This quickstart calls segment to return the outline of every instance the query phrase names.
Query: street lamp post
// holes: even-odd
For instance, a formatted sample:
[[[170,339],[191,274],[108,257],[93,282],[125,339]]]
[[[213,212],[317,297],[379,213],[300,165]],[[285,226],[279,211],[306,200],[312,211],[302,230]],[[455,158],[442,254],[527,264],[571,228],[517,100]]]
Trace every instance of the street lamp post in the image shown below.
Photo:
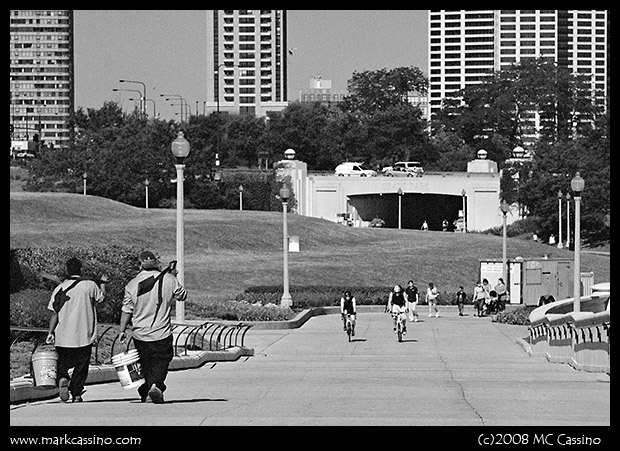
[[[147,115],[146,110],[146,84],[143,82],[139,81],[125,80],[122,79],[118,81],[121,83],[131,83],[138,84],[142,85],[143,91],[141,95],[141,113],[145,116]]]
[[[402,200],[403,192],[400,186],[397,192],[398,196],[398,227],[399,231],[401,229],[402,221]]]
[[[570,200],[571,198],[570,193],[566,192],[567,209],[567,213],[566,228],[567,228],[566,235],[567,236],[566,243],[566,249],[570,249]]]
[[[462,197],[463,217],[463,228],[462,232],[465,233],[467,232],[467,227],[466,200],[466,193],[465,189],[463,189],[461,195],[462,193]]]
[[[283,207],[283,294],[281,300],[281,306],[286,307],[290,307],[292,304],[292,299],[289,290],[288,258],[288,241],[287,218],[287,204],[290,197],[290,190],[286,187],[280,188],[279,194]]]
[[[575,176],[571,181],[571,188],[574,192],[575,210],[574,244],[574,279],[573,284],[574,306],[573,308],[574,312],[580,312],[580,300],[581,296],[580,283],[580,251],[581,247],[580,230],[580,210],[581,194],[585,187],[585,183],[578,171]]]
[[[184,193],[183,189],[184,177],[185,159],[188,155],[190,150],[190,146],[182,131],[179,131],[176,139],[172,142],[171,149],[173,154],[176,158],[176,162],[175,166],[177,174],[177,197],[176,208],[177,212],[176,219],[176,229],[177,227],[176,240],[177,278],[182,285],[184,285],[184,220],[183,216],[184,212]],[[176,301],[176,318],[177,322],[184,322],[184,302]]]
[[[239,187],[239,208],[241,212],[243,209],[243,193],[244,189],[242,184],[240,184]]]
[[[83,178],[83,195],[85,195],[87,194],[86,190],[87,186],[87,174],[85,171],[82,176]]]
[[[506,225],[507,219],[507,214],[509,211],[509,207],[508,203],[504,200],[501,201],[500,208],[503,215],[503,239],[502,244],[503,242],[502,253],[502,276],[504,283],[507,283],[507,223]]]
[[[558,200],[558,206],[559,210],[558,217],[558,229],[559,233],[558,238],[558,242],[557,247],[561,249],[563,247],[562,232],[562,208],[563,194],[561,190],[557,192]]]
[[[150,183],[147,177],[144,182],[145,188],[145,209],[148,209],[149,207],[149,185]]]

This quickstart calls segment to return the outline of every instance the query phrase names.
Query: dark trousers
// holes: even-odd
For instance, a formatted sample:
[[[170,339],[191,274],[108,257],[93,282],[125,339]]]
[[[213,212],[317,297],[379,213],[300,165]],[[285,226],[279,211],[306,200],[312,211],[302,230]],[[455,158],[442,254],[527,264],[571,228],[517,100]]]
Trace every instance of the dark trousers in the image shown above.
[[[167,376],[169,364],[173,357],[173,339],[172,335],[159,341],[141,341],[134,338],[135,347],[139,354],[143,374],[146,382],[138,388],[138,393],[144,398],[154,383],[163,393],[166,389],[165,380]]]
[[[58,379],[58,383],[62,377],[70,380],[68,388],[72,396],[76,396],[81,395],[88,375],[89,366],[91,355],[92,345],[86,346],[77,348],[61,347],[55,347],[58,354],[57,371]],[[73,368],[72,376],[70,378],[68,370]]]

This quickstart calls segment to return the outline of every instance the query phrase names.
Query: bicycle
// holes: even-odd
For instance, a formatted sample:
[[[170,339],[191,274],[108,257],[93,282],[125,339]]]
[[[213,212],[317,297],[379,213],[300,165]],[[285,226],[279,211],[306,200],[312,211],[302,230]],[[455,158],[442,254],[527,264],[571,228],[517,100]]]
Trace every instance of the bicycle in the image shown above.
[[[352,341],[353,329],[353,325],[352,318],[353,314],[344,314],[343,312],[342,316],[345,317],[346,315],[345,321],[346,321],[345,325],[345,329],[348,337],[348,341],[350,342]]]
[[[405,323],[406,319],[406,312],[391,312],[391,315],[394,321],[395,326],[397,334],[398,342],[402,342],[403,334],[406,333],[406,327]]]

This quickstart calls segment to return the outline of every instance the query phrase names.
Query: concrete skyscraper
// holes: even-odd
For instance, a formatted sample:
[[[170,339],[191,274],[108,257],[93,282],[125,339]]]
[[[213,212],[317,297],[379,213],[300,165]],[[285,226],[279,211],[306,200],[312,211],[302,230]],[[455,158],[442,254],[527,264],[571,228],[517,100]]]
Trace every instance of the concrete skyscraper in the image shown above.
[[[285,10],[209,10],[207,14],[207,68],[206,73],[208,89],[206,106],[209,112],[217,111],[235,114],[263,117],[272,112],[282,111],[288,104],[287,97],[287,14]]]
[[[451,93],[472,84],[478,83],[493,73],[513,64],[529,59],[540,59],[552,61],[577,73],[591,76],[592,89],[602,93],[601,98],[603,102],[608,98],[609,82],[609,16],[607,10],[429,10],[429,31],[428,35],[429,55],[429,97],[432,114],[440,109],[442,100]]]
[[[10,101],[11,151],[35,150],[41,145],[60,147],[68,146],[73,136],[68,123],[74,112],[74,56],[73,33],[73,10],[10,10]]]

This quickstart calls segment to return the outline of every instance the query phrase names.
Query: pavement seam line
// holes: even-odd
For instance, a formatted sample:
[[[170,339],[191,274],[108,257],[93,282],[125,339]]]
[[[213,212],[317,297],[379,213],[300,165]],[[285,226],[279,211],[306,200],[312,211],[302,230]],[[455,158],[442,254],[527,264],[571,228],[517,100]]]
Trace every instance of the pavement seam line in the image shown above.
[[[484,419],[472,404],[470,403],[465,394],[465,391],[463,386],[459,381],[455,379],[453,371],[449,368],[447,363],[444,359],[442,355],[438,353],[438,356],[445,369],[450,375],[450,380],[456,384],[457,384],[460,390],[461,396],[463,400],[470,408],[476,415],[480,420],[483,426],[486,425]],[[437,347],[436,333],[437,329],[432,327],[432,333],[434,342],[436,347]]]

